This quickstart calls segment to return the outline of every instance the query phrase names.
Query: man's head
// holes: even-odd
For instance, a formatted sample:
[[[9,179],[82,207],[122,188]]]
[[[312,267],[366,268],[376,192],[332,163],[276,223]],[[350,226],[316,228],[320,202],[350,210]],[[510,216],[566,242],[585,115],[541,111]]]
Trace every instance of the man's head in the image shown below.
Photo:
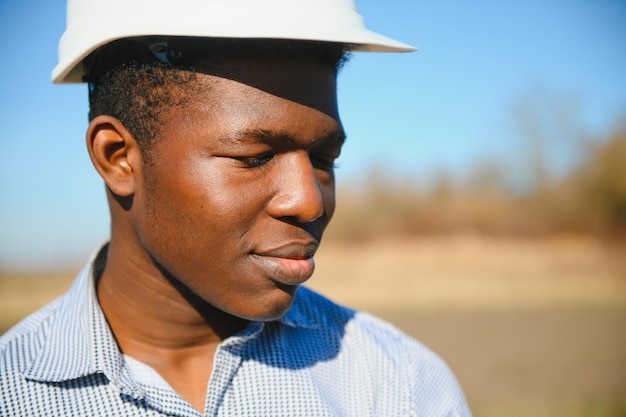
[[[345,137],[337,110],[336,75],[347,52],[355,50],[373,51],[408,51],[414,48],[367,30],[352,0],[153,0],[147,8],[144,0],[68,0],[68,25],[60,43],[59,63],[52,73],[55,83],[90,82],[90,124],[86,138],[91,160],[107,185],[112,229],[106,270],[131,279],[166,277],[194,305],[211,306],[239,318],[263,320],[278,318],[289,309],[297,288],[313,274],[313,256],[335,208],[334,167]],[[143,280],[130,292],[134,293],[147,282]]]
[[[116,247],[144,271],[161,273],[198,300],[240,318],[263,320],[280,317],[291,305],[297,287],[313,274],[313,256],[335,208],[333,163],[339,155],[345,137],[337,110],[336,93],[337,66],[343,56],[343,49],[333,44],[318,45],[268,42],[264,46],[255,41],[253,51],[250,44],[229,47],[227,51],[197,55],[189,62],[173,64],[149,63],[120,63],[94,81],[92,95],[120,95],[93,102],[97,106],[104,101],[119,103],[119,114],[100,109],[91,122],[87,137],[91,158],[107,185],[112,216],[112,248]]]

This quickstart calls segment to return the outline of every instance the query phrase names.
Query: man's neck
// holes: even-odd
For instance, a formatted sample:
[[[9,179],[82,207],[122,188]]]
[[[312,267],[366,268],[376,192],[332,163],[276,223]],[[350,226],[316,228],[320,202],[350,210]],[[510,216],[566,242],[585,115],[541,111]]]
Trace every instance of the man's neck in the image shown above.
[[[213,357],[220,342],[243,329],[247,321],[232,316],[194,297],[189,289],[179,287],[161,272],[157,266],[140,268],[138,262],[131,261],[117,251],[114,244],[109,249],[105,267],[97,283],[98,300],[122,352],[152,367],[183,397],[198,409],[203,412],[206,391],[213,366]]]

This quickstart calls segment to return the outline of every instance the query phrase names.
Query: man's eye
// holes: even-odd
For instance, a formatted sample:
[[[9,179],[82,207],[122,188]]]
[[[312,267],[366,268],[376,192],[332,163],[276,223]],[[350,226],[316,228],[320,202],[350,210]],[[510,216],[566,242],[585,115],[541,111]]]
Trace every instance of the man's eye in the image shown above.
[[[274,155],[275,154],[271,154],[259,157],[247,158],[235,158],[242,163],[247,167],[253,168],[262,166],[266,164],[271,160],[273,159]]]
[[[333,170],[337,168],[337,164],[336,164],[334,159],[332,160],[327,160],[329,159],[311,157],[311,161],[314,168],[329,171]]]

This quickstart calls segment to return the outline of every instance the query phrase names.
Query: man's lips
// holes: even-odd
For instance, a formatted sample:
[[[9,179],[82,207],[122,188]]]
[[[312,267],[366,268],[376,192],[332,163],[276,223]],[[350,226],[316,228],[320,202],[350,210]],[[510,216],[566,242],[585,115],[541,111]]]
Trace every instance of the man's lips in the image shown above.
[[[251,258],[268,273],[271,279],[283,284],[292,285],[300,285],[310,278],[314,271],[315,266],[313,256],[317,248],[317,244],[297,245],[291,244],[268,250],[255,251],[250,254]]]

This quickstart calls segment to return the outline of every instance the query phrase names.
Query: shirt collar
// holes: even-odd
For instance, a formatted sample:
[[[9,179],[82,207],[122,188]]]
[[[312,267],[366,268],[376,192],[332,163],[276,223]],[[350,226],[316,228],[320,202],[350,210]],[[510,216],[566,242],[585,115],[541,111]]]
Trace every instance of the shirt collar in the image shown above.
[[[35,350],[32,361],[25,371],[24,376],[33,380],[51,382],[60,382],[102,373],[123,392],[137,398],[143,397],[143,390],[128,377],[123,358],[97,299],[96,290],[96,282],[105,265],[108,244],[104,244],[92,256],[61,301],[58,310],[47,328],[43,329],[43,343]],[[313,329],[320,327],[323,316],[311,298],[320,296],[301,286],[296,295],[296,299],[290,311],[277,322],[291,327]],[[261,323],[250,323],[246,330],[229,340],[227,344],[241,342],[254,336],[266,327]]]
[[[32,361],[24,373],[25,377],[33,380],[49,382],[60,382],[80,378],[99,373],[103,374],[123,392],[137,398],[142,396],[142,390],[124,373],[123,358],[97,300],[95,285],[106,261],[107,246],[105,243],[90,259],[61,301],[59,307],[48,328],[43,330],[47,334],[42,338],[43,342],[36,351]]]
[[[323,312],[320,312],[317,304],[309,302],[311,298],[319,295],[304,287],[299,287],[297,291],[295,302],[290,309],[279,321],[284,324],[291,327],[297,328],[318,329],[321,325],[320,318],[324,316]]]

